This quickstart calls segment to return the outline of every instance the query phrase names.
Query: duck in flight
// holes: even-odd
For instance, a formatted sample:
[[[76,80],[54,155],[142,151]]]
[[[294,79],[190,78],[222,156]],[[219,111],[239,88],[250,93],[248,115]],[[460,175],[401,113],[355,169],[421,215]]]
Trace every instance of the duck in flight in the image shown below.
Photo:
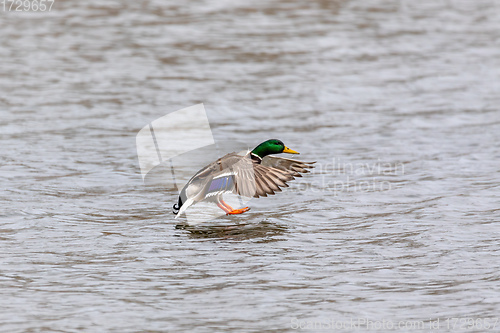
[[[251,151],[247,151],[243,153],[230,153],[209,164],[197,172],[187,183],[180,192],[178,203],[173,206],[173,213],[178,217],[190,206],[202,201],[213,202],[228,215],[245,213],[249,208],[234,209],[223,200],[223,194],[230,193],[249,198],[267,197],[281,191],[281,187],[288,187],[287,183],[297,177],[302,177],[301,173],[307,173],[309,168],[313,168],[314,162],[304,162],[270,155],[283,153],[296,154],[300,153],[285,146],[281,140],[272,139],[261,143]]]

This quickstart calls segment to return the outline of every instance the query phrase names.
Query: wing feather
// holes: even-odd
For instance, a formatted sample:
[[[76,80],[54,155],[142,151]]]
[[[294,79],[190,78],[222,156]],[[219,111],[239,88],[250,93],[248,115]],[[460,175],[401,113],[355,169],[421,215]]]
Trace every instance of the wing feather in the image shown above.
[[[313,164],[317,162],[304,162],[296,160],[279,157],[273,156],[265,156],[262,162],[262,165],[277,169],[291,172],[294,177],[301,177],[300,173],[308,173],[310,168],[314,168]]]

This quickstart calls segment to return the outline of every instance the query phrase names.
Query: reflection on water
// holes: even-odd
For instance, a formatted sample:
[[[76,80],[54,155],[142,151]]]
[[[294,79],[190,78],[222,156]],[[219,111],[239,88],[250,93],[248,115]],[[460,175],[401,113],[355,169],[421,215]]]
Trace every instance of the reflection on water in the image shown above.
[[[3,148],[0,157],[0,312],[1,332],[59,331],[187,331],[191,332],[288,331],[293,320],[424,320],[453,317],[496,318],[500,307],[498,287],[499,228],[500,52],[498,41],[500,6],[496,1],[314,1],[192,2],[189,7],[166,1],[56,1],[50,13],[1,12],[0,133]],[[277,195],[249,201],[250,211],[238,216],[221,216],[210,223],[174,228],[187,221],[173,218],[172,207],[178,194],[167,165],[160,166],[146,183],[142,183],[134,137],[142,127],[165,114],[203,101],[217,147],[184,157],[177,181],[187,180],[202,165],[226,153],[252,147],[268,138],[277,138],[301,153],[297,158],[318,162],[314,170]]]
[[[228,225],[217,225],[213,223],[206,225],[199,225],[179,224],[175,226],[175,228],[189,232],[189,236],[195,239],[214,239],[239,241],[256,239],[259,242],[270,242],[282,240],[274,237],[282,234],[287,231],[287,227],[284,225],[274,224],[264,221],[253,223],[243,223]]]

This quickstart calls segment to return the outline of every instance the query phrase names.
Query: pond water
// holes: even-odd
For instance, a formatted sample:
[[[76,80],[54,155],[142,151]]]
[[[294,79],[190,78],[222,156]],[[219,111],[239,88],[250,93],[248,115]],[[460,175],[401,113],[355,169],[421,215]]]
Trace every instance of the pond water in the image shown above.
[[[170,1],[56,1],[50,12],[2,12],[0,48],[0,135],[2,150],[0,157],[0,332],[181,332],[283,332],[344,322],[343,331],[386,331],[402,321],[410,331],[423,321],[427,330],[439,319],[439,330],[452,330],[450,318],[475,318],[468,331],[485,331],[476,324],[500,317],[500,227],[500,111],[500,4],[495,1],[283,1],[192,1],[189,6]],[[203,101],[216,143],[240,142],[251,147],[269,138],[280,138],[287,146],[301,152],[297,159],[316,162],[316,168],[278,195],[249,202],[251,210],[243,215],[225,217],[196,226],[186,226],[171,213],[179,192],[164,183],[143,184],[134,141],[139,129],[165,114]]]

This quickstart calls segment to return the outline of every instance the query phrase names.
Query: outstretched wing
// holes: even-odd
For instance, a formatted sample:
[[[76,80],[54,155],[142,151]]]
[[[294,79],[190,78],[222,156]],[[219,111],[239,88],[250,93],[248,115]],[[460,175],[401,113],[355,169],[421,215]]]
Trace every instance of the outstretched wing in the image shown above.
[[[301,173],[308,173],[310,168],[314,168],[313,164],[317,162],[304,162],[291,159],[283,158],[269,155],[263,158],[262,165],[276,169],[287,171],[291,173],[295,177],[302,177]]]
[[[279,187],[288,187],[286,182],[295,179],[289,171],[272,168],[261,165],[257,161],[252,159],[249,153],[243,156],[235,154],[228,154],[226,157],[221,159],[221,165],[222,169],[220,175],[214,176],[214,180],[210,186],[213,187],[213,195],[226,192],[231,192],[246,197],[255,197],[266,196],[282,190]],[[222,178],[227,178],[227,180],[218,180]]]
[[[255,160],[251,159],[249,154],[239,159],[239,161],[233,165],[234,174],[233,179],[235,185],[233,194],[234,193],[247,197],[265,197],[268,195],[273,195],[277,192],[281,192],[281,188],[288,187],[287,183],[297,177],[301,177],[300,173],[307,173],[315,162],[304,162],[282,158],[277,158],[269,156],[265,157],[263,162],[259,163]]]
[[[205,197],[210,197],[226,193],[232,193],[247,197],[264,197],[280,192],[282,187],[288,187],[287,183],[297,177],[301,177],[300,173],[307,173],[314,162],[304,162],[288,159],[267,156],[261,164],[251,158],[249,154],[244,156],[233,153],[225,156],[217,161],[218,169],[209,183],[205,188]]]
[[[286,182],[293,180],[294,176],[288,171],[265,166],[256,163],[254,166],[255,179],[256,191],[253,197],[267,197],[268,194],[273,196],[277,192],[281,192],[281,187],[288,187],[288,184]]]

